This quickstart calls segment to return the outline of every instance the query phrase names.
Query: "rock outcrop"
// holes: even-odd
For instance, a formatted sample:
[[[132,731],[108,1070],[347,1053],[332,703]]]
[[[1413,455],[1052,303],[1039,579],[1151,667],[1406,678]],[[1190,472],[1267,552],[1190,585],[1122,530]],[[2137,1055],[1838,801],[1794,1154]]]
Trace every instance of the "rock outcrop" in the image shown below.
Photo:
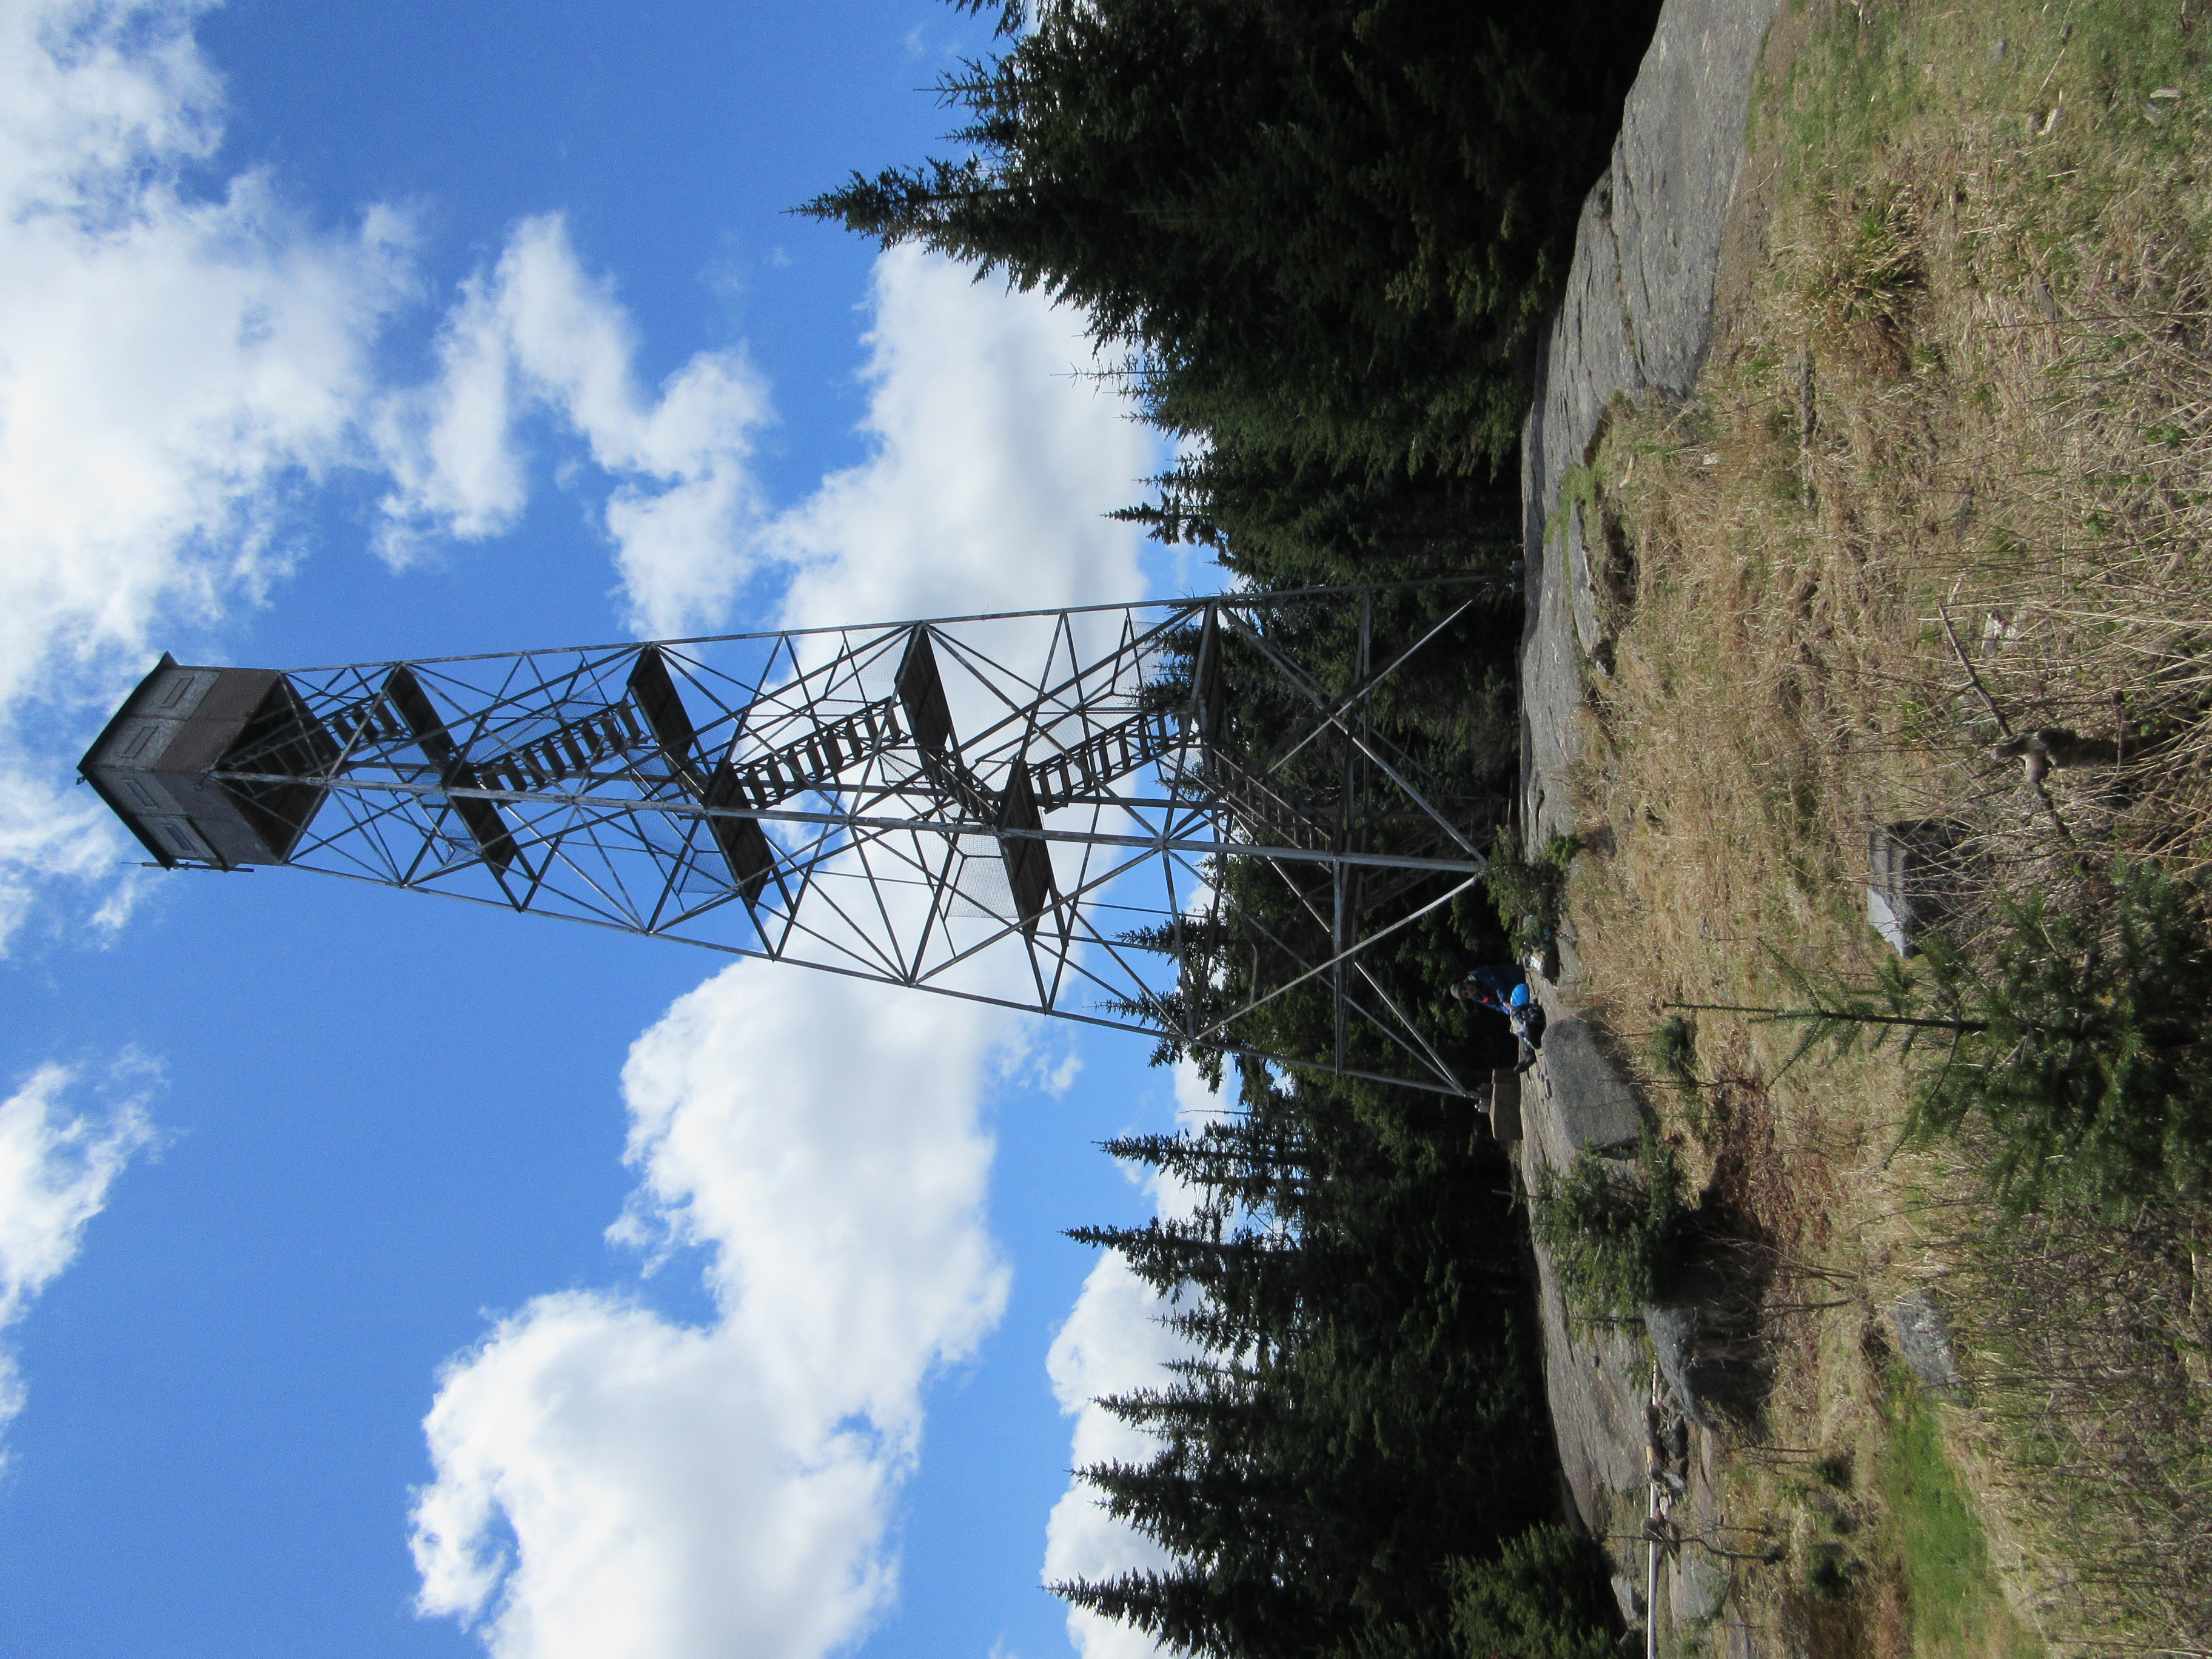
[[[1741,163],[1751,85],[1777,0],[1668,0],[1626,106],[1609,167],[1584,203],[1565,296],[1550,332],[1522,441],[1522,492],[1528,606],[1522,657],[1523,714],[1520,823],[1529,846],[1577,828],[1568,781],[1586,662],[1603,656],[1602,613],[1578,515],[1572,508],[1547,544],[1567,471],[1588,461],[1605,412],[1617,396],[1683,398],[1692,391],[1711,343],[1717,274]],[[1647,1480],[1646,1346],[1641,1332],[1624,1326],[1579,1324],[1568,1316],[1552,1264],[1539,1253],[1547,1389],[1566,1482],[1581,1517],[1595,1530],[1643,1511]],[[1543,1055],[1523,1097],[1522,1170],[1532,1184],[1541,1168],[1564,1169],[1578,1150],[1632,1147],[1642,1121],[1634,1093],[1576,1015],[1580,960],[1563,928],[1558,980],[1538,987],[1550,1019]],[[1704,1621],[1719,1614],[1727,1578],[1700,1561],[1694,1581],[1670,1571],[1674,1616]],[[1728,1651],[1752,1651],[1750,1632],[1736,1622],[1724,1631]],[[1689,1494],[1692,1509],[1713,1496],[1702,1488]]]
[[[1564,298],[1548,337],[1522,441],[1522,495],[1528,605],[1523,637],[1522,822],[1534,840],[1573,827],[1565,776],[1573,751],[1572,710],[1582,696],[1578,653],[1598,642],[1597,600],[1578,522],[1546,544],[1566,471],[1586,462],[1605,411],[1617,395],[1684,397],[1692,389],[1711,342],[1715,286],[1728,215],[1740,173],[1752,79],[1777,0],[1668,0],[1626,105],[1608,169],[1585,200]]]

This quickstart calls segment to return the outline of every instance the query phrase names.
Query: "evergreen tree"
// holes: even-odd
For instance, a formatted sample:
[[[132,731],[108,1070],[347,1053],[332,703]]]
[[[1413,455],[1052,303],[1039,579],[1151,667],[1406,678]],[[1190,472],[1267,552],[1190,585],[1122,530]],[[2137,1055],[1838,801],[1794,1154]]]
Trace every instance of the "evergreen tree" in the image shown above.
[[[1243,1115],[1181,1135],[1126,1136],[1115,1150],[1182,1180],[1194,1193],[1191,1215],[1141,1228],[1081,1229],[1076,1236],[1122,1251],[1146,1280],[1175,1299],[1168,1322],[1205,1352],[1171,1368],[1164,1386],[1109,1397],[1107,1409],[1153,1437],[1153,1455],[1079,1471],[1113,1512],[1169,1548],[1177,1571],[1062,1589],[1077,1601],[1206,1653],[1350,1656],[1381,1632],[1407,1653],[1449,1651],[1452,1589],[1445,1562],[1490,1556],[1546,1513],[1553,1488],[1528,1281],[1516,1252],[1499,1248],[1516,1237],[1504,1182],[1474,1143],[1441,1119],[1412,1115],[1394,1149],[1342,1095],[1253,1070]]]
[[[1156,1218],[1141,1228],[1076,1228],[1066,1235],[1079,1242],[1112,1248],[1121,1254],[1139,1279],[1173,1301],[1188,1294],[1199,1297],[1216,1336],[1212,1345],[1234,1355],[1250,1346],[1272,1346],[1284,1341],[1295,1328],[1319,1276],[1327,1270],[1326,1250],[1310,1249],[1286,1233],[1243,1227],[1224,1237],[1218,1218],[1203,1216],[1186,1222]]]
[[[1613,1632],[1616,1618],[1604,1556],[1591,1540],[1561,1525],[1534,1527],[1513,1540],[1494,1562],[1458,1562],[1454,1568],[1453,1637],[1460,1659],[1607,1659],[1614,1651]]]
[[[1217,436],[1206,449],[1152,479],[1155,499],[1114,515],[1142,525],[1163,544],[1203,544],[1239,574],[1276,589],[1421,579],[1486,570],[1504,577],[1521,554],[1522,523],[1516,479],[1469,477],[1425,465],[1402,474],[1377,474],[1279,448],[1229,444]]]
[[[1128,1624],[1171,1650],[1214,1659],[1286,1659],[1318,1651],[1312,1644],[1315,1627],[1303,1619],[1295,1588],[1184,1567],[1168,1572],[1136,1571],[1103,1581],[1075,1580],[1055,1583],[1047,1588],[1071,1604]]]
[[[914,242],[1080,307],[1101,343],[1123,347],[1157,420],[1171,430],[1383,470],[1503,457],[1516,441],[1530,346],[1560,278],[1579,201],[1597,173],[1656,6],[1613,0],[1565,0],[1545,8],[1407,0],[1330,5],[1257,0],[1071,0],[1041,6],[1007,52],[940,82],[939,95],[972,118],[951,137],[973,153],[854,178],[804,210],[889,243]]]
[[[2000,900],[2000,940],[1987,969],[1938,941],[1912,997],[1919,1011],[1954,1021],[1957,1045],[1917,1094],[1912,1131],[1928,1137],[1979,1119],[1994,1146],[1991,1176],[2000,1200],[2016,1214],[2056,1199],[2113,1211],[2151,1199],[2195,1199],[2212,1185],[2212,1078],[2204,1060],[2212,1039],[2212,957],[2189,889],[2147,860],[2116,860],[2107,879],[2093,884],[2081,904],[2063,908],[2042,895]]]
[[[1101,1144],[1102,1150],[1121,1161],[1145,1164],[1206,1194],[1204,1213],[1267,1211],[1294,1227],[1311,1197],[1325,1188],[1329,1174],[1318,1152],[1296,1125],[1274,1118],[1249,1116],[1207,1124],[1195,1133],[1120,1137]]]
[[[1992,939],[1985,954],[1968,953],[1939,930],[1923,935],[1916,966],[1886,959],[1871,984],[1820,983],[1777,958],[1802,1003],[1791,1008],[1678,1003],[1681,1010],[1716,1007],[1801,1025],[1800,1055],[1823,1041],[1843,1051],[1901,1037],[1903,1048],[1941,1045],[1917,1089],[1907,1133],[1923,1141],[1973,1124],[1984,1132],[1989,1177],[2002,1207],[2014,1218],[2054,1202],[2115,1212],[2152,1200],[2194,1200],[2212,1188],[2212,1081],[2203,1056],[2212,1045],[2212,945],[2208,946],[2198,895],[2150,860],[2115,859],[2108,872],[2081,871],[2079,888],[2069,895],[1994,893]]]

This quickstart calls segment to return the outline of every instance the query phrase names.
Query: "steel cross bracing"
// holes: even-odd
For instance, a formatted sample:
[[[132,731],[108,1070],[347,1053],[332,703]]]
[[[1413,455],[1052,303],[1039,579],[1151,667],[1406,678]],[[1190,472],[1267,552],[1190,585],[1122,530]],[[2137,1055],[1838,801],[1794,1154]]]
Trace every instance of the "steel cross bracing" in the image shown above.
[[[1327,590],[297,671],[285,676],[301,712],[222,755],[211,775],[238,796],[303,801],[285,863],[1145,1033],[1176,1047],[1294,1063],[1265,1038],[1272,1004],[1325,988],[1335,1018],[1334,1070],[1459,1094],[1463,1078],[1363,957],[1375,941],[1467,890],[1484,866],[1465,800],[1440,794],[1370,718],[1376,691],[1479,599],[1480,586],[1466,583],[1416,635],[1378,650],[1371,619],[1380,589]],[[1358,634],[1351,683],[1336,686],[1301,648],[1324,610]],[[1292,714],[1264,754],[1231,738],[1253,698]],[[1348,1030],[1382,1032],[1384,1062],[1348,1057]]]

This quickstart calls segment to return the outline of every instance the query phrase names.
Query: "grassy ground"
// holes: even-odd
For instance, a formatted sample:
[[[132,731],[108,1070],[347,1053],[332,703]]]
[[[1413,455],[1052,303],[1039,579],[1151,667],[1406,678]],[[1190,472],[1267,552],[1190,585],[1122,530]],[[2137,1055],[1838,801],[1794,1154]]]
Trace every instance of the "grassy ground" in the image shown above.
[[[1948,1457],[1937,1408],[1900,1366],[1888,1375],[1884,1424],[1890,1439],[1881,1472],[1881,1491],[1889,1541],[1898,1554],[1909,1630],[1916,1647],[1925,1651],[1966,1654],[2029,1654],[2041,1647],[1990,1588],[1994,1583],[1986,1535],[1973,1502]]]
[[[1779,22],[1759,94],[1712,361],[1687,406],[1615,410],[1582,477],[1613,649],[1591,672],[1580,790],[1592,846],[1573,866],[1566,906],[1599,1010],[1632,1048],[1679,1002],[1771,1004],[1794,1000],[1782,960],[1818,975],[1864,975],[1883,949],[1864,921],[1869,826],[1935,817],[1966,827],[1993,881],[2063,901],[2112,848],[2157,855],[2179,872],[2212,869],[2212,3],[1808,3]],[[1737,1517],[1789,1539],[1786,1559],[1747,1580],[1759,1619],[1808,1653],[1984,1655],[2212,1650],[2212,1295],[2197,1283],[2212,1241],[2205,1214],[2147,1211],[2121,1227],[2048,1220],[1995,1229],[1971,1144],[1899,1150],[1913,1072],[1893,1051],[1790,1065],[1793,1030],[1710,1011],[1695,1016],[1689,1090],[1656,1089],[1692,1176],[1777,1266],[1765,1324],[1776,1374],[1764,1424],[1737,1437],[1727,1468]],[[1925,1285],[1951,1310],[1966,1385],[1940,1399],[1901,1377],[1887,1309]],[[2019,750],[2039,732],[2048,771],[2033,780]]]

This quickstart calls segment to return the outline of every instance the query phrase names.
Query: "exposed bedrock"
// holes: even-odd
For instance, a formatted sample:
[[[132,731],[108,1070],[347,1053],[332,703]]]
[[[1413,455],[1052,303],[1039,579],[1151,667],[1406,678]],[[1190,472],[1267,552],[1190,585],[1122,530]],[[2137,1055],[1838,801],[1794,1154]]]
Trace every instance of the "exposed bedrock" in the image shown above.
[[[1576,611],[1583,611],[1581,635],[1595,644],[1596,602],[1578,524],[1546,543],[1565,471],[1586,461],[1604,412],[1616,395],[1683,397],[1692,390],[1711,344],[1716,278],[1728,216],[1740,170],[1752,79],[1776,0],[1668,0],[1626,105],[1609,167],[1584,202],[1565,295],[1543,351],[1522,445],[1522,496],[1528,605],[1523,638],[1523,822],[1535,839],[1574,827],[1564,777],[1573,744],[1572,712],[1581,696]]]
[[[1602,655],[1598,598],[1574,514],[1547,544],[1565,472],[1588,461],[1605,411],[1617,396],[1683,398],[1692,391],[1712,341],[1716,279],[1743,155],[1750,87],[1777,0],[1668,0],[1626,106],[1608,168],[1584,203],[1564,297],[1544,349],[1522,449],[1527,600],[1522,659],[1523,715],[1520,823],[1530,846],[1577,828],[1568,781],[1586,659]],[[1584,1523],[1605,1531],[1643,1515],[1650,1464],[1645,1340],[1632,1326],[1588,1324],[1569,1317],[1552,1263],[1539,1252],[1547,1390],[1568,1486]],[[1540,1168],[1563,1169],[1577,1151],[1632,1148],[1642,1121],[1636,1096],[1589,1025],[1577,1018],[1580,959],[1563,927],[1558,981],[1537,987],[1551,1019],[1541,1060],[1523,1095],[1523,1170],[1532,1186]],[[1719,1611],[1726,1580],[1704,1562],[1693,1584],[1676,1561],[1662,1580],[1661,1621],[1721,1620],[1722,1650],[1747,1653],[1758,1647],[1748,1629]],[[1689,1456],[1690,1489],[1680,1500],[1685,1521],[1709,1518],[1716,1495],[1698,1470],[1710,1447]],[[1613,1543],[1626,1585],[1643,1578],[1643,1551]]]

